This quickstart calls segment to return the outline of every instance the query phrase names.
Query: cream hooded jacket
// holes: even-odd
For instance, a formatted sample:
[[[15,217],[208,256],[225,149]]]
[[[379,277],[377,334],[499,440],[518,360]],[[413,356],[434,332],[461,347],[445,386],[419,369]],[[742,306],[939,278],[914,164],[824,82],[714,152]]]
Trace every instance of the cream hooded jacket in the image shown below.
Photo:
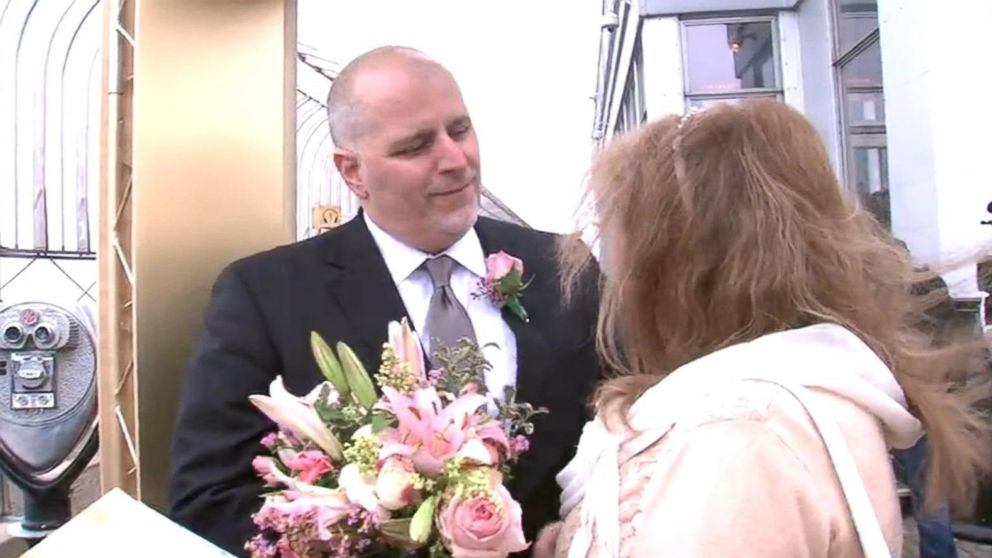
[[[678,557],[860,557],[874,544],[875,554],[901,555],[901,518],[888,449],[911,447],[922,434],[921,423],[907,411],[905,397],[890,370],[866,344],[845,328],[829,323],[769,335],[709,354],[678,369],[642,395],[631,409],[632,431],[609,432],[599,418],[586,425],[575,459],[561,472],[563,529],[559,533],[556,555],[560,558],[669,556]],[[852,507],[837,475],[837,451],[824,442],[824,431],[834,432],[834,444],[844,446],[849,468],[863,488],[859,527],[852,518]]]

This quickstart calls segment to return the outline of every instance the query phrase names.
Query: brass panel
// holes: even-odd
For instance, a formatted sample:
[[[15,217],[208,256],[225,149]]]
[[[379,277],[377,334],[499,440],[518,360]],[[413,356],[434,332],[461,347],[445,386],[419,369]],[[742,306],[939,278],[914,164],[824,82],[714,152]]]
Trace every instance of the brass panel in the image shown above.
[[[133,137],[134,183],[132,209],[136,370],[138,386],[137,438],[142,501],[161,508],[165,504],[170,439],[178,391],[193,340],[201,329],[202,316],[212,282],[222,267],[238,257],[293,240],[295,228],[295,107],[296,5],[292,0],[146,0],[137,2]]]

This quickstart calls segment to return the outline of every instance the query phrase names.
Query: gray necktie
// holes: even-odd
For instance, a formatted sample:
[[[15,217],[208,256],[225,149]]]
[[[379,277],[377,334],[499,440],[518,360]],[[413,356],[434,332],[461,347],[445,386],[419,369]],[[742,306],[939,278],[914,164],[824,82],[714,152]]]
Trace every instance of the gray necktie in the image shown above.
[[[450,286],[450,279],[453,267],[457,263],[448,256],[443,255],[436,258],[428,259],[423,264],[430,276],[434,287],[426,319],[426,329],[430,337],[431,350],[434,351],[442,346],[451,347],[455,346],[460,339],[467,338],[473,342],[477,342],[473,326],[465,308],[460,304]]]

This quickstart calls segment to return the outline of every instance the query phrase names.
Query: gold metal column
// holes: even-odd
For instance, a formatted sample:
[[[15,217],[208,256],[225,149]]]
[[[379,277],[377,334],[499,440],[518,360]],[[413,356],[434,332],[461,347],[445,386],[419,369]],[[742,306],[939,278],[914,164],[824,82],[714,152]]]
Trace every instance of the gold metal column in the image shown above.
[[[133,73],[122,56],[123,94],[110,93],[108,104],[118,107],[131,97],[130,110],[119,108],[119,126],[108,125],[106,153],[123,153],[119,158],[110,156],[104,182],[101,311],[101,408],[103,489],[120,486],[158,508],[165,505],[170,439],[179,387],[194,339],[199,332],[212,281],[223,266],[238,257],[295,239],[295,107],[296,5],[292,0],[144,0],[124,5],[124,14],[133,14]],[[107,8],[111,25],[115,9]],[[108,41],[114,41],[114,30],[108,30]]]
[[[132,219],[132,134],[134,3],[112,0],[104,2],[104,36],[102,46],[102,76],[103,90],[101,139],[99,261],[99,310],[98,391],[99,395],[101,484],[104,491],[118,486],[137,498],[140,494],[140,481],[135,440],[136,428],[137,391],[134,370],[134,339],[132,241],[131,229]]]

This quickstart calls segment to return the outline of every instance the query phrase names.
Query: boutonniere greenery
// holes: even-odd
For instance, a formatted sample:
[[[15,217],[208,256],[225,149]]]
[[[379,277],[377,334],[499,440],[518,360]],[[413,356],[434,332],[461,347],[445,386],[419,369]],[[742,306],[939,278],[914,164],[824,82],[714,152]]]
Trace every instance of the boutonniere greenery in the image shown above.
[[[474,295],[478,297],[486,296],[499,308],[506,308],[518,318],[524,322],[529,322],[529,317],[527,312],[520,301],[522,293],[529,285],[531,281],[523,282],[523,275],[524,269],[522,260],[501,251],[490,255],[486,259],[487,274],[479,283],[479,289]]]

